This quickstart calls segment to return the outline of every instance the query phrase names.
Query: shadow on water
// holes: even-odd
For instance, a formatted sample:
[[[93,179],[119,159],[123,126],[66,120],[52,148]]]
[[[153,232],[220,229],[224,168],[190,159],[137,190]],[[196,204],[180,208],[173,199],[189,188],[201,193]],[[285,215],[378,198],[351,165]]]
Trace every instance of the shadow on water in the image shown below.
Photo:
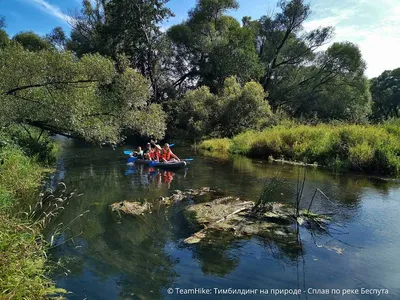
[[[317,187],[330,197],[330,202],[320,196],[314,200],[313,211],[317,213],[333,213],[335,224],[340,225],[328,235],[322,232],[312,232],[303,229],[257,237],[236,238],[230,233],[213,232],[204,242],[194,245],[185,245],[182,241],[196,231],[183,215],[183,206],[176,205],[167,210],[162,208],[152,213],[139,217],[119,216],[110,212],[109,205],[115,202],[126,200],[135,201],[140,200],[154,201],[176,189],[181,190],[206,186],[217,188],[227,194],[251,200],[257,200],[266,180],[280,174],[285,184],[271,196],[272,201],[291,202],[295,199],[298,170],[302,167],[253,161],[243,157],[217,157],[196,155],[190,149],[176,148],[175,152],[181,157],[195,157],[194,161],[185,169],[170,172],[142,166],[128,167],[121,149],[83,147],[72,144],[60,156],[55,173],[48,179],[47,187],[54,187],[60,180],[83,195],[73,200],[56,221],[67,224],[84,211],[91,211],[72,223],[69,230],[58,239],[62,241],[72,240],[54,249],[51,253],[53,260],[61,258],[65,266],[57,271],[54,276],[60,286],[70,291],[69,299],[147,299],[174,298],[166,293],[168,287],[191,288],[195,287],[246,288],[303,288],[308,283],[318,288],[389,287],[394,295],[400,295],[396,279],[400,280],[399,271],[389,281],[388,272],[399,266],[394,254],[399,244],[388,246],[396,234],[392,229],[383,239],[381,231],[390,222],[400,226],[396,213],[400,213],[399,204],[395,201],[400,195],[398,186],[392,183],[369,179],[358,174],[336,175],[321,169],[307,168],[307,183],[305,187],[302,208],[306,208]],[[391,210],[386,215],[382,209],[383,203]],[[369,271],[377,275],[372,278],[368,275]],[[377,256],[382,250],[386,256]]]

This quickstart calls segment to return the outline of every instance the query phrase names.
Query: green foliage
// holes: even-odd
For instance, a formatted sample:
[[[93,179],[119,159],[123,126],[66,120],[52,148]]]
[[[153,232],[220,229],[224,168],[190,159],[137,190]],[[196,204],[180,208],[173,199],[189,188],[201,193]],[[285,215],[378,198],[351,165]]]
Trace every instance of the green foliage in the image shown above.
[[[38,187],[40,179],[43,174],[43,168],[39,167],[36,162],[35,159],[27,157],[22,151],[15,146],[9,145],[11,146],[6,146],[0,149],[0,160],[2,163],[0,167],[0,186],[5,187],[10,195],[18,199],[25,199],[32,195],[32,192]]]
[[[201,143],[201,148],[212,152],[220,152],[222,153],[227,152],[230,150],[231,144],[231,140],[227,138],[222,138],[224,139],[218,139],[206,140]]]
[[[208,87],[204,86],[193,91],[189,91],[181,100],[177,101],[174,116],[174,125],[173,134],[181,138],[186,138],[194,141],[198,141],[202,139],[202,137],[208,135],[212,130],[212,126],[217,116],[213,114],[219,109],[217,108],[219,99],[211,93]]]
[[[272,114],[268,103],[264,98],[265,94],[261,85],[255,82],[248,82],[242,88],[235,77],[230,77],[225,80],[224,88],[219,96],[211,93],[209,88],[204,86],[192,91],[187,92],[183,98],[172,103],[167,109],[172,116],[169,126],[171,131],[170,134],[177,138],[186,139],[193,141],[198,141],[205,137],[215,136],[216,137],[232,136],[244,130],[253,129],[260,129],[264,127],[268,124],[269,118]]]
[[[132,68],[137,70],[150,81],[152,89],[152,97],[157,100],[163,96],[164,83],[166,74],[162,74],[163,70],[161,65],[169,46],[166,42],[160,29],[161,23],[174,14],[165,5],[169,0],[148,0],[140,1],[122,0],[100,1],[93,2],[84,0],[82,12],[74,17],[75,20],[71,34],[71,38],[66,43],[68,49],[73,51],[79,56],[90,53],[97,53],[115,59],[120,55],[126,55]]]
[[[400,142],[398,132],[394,133],[383,126],[340,125],[342,126],[320,125],[316,126],[298,125],[289,127],[277,126],[261,132],[249,131],[235,136],[230,143],[227,151],[252,157],[268,158],[270,156],[308,163],[316,163],[335,169],[339,167],[358,171],[379,173],[389,175],[400,175]],[[214,144],[220,144],[219,140],[209,140],[204,142],[199,146],[210,150],[214,150]],[[219,152],[227,148],[218,148]]]
[[[227,77],[235,75],[243,81],[257,80],[261,75],[262,69],[256,51],[254,29],[243,27],[232,17],[224,15],[227,10],[237,8],[237,2],[230,0],[203,0],[198,2],[195,8],[189,12],[189,19],[181,24],[173,26],[168,30],[168,37],[172,40],[174,55],[172,65],[176,79],[174,83],[174,87],[181,87],[185,81],[199,79],[197,86],[206,85],[215,93],[221,91]]]
[[[53,284],[46,276],[49,270],[45,263],[46,257],[45,253],[46,245],[42,243],[39,227],[26,219],[22,213],[15,217],[14,206],[30,199],[36,192],[43,174],[45,170],[37,164],[35,160],[26,156],[17,146],[13,145],[11,139],[7,139],[2,136],[2,142],[0,148],[0,251],[0,299],[43,299],[55,293],[65,293],[63,289],[56,289]]]
[[[51,49],[51,45],[46,39],[42,38],[38,35],[31,31],[27,32],[23,32],[16,34],[13,38],[13,40],[22,45],[26,50],[33,51],[49,50]]]
[[[0,29],[0,49],[6,47],[9,43],[10,42],[9,37],[6,31],[2,29]]]
[[[276,107],[282,107],[292,115],[296,117],[300,117],[328,122],[334,120],[343,120],[349,122],[363,123],[367,121],[368,117],[371,112],[371,99],[368,81],[363,74],[365,69],[365,63],[362,59],[360,50],[356,45],[349,43],[335,43],[324,52],[319,54],[309,66],[291,67],[285,68],[278,76],[283,80],[274,80],[270,90],[271,104]]]
[[[378,77],[371,80],[371,89],[373,104],[373,118],[378,121],[387,120],[394,117],[398,118],[400,115],[400,68],[390,71],[385,71]]]
[[[164,133],[164,115],[161,110],[149,105],[148,81],[130,68],[121,74],[117,73],[111,60],[104,58],[99,55],[87,55],[78,60],[71,52],[44,51],[36,52],[27,51],[17,45],[10,45],[0,51],[0,72],[10,75],[2,78],[0,85],[0,124],[19,124],[28,125],[63,135],[83,138],[89,141],[98,142],[118,142],[122,137],[122,132],[128,132],[139,134],[154,133],[154,138],[161,138]],[[141,120],[146,117],[154,121],[150,128],[145,128],[146,124]]]
[[[62,28],[63,27],[55,27],[50,34],[46,35],[46,40],[55,48],[59,50],[65,50],[67,42],[67,38],[65,33]]]
[[[238,91],[236,87],[230,86],[229,82],[226,82],[225,89],[229,89],[229,92],[223,92],[228,96],[225,100],[226,106],[222,118],[222,135],[230,137],[246,130],[251,129],[260,129],[264,127],[268,124],[268,118],[272,115],[270,107],[268,103],[265,99],[265,94],[261,85],[255,82],[250,82],[246,83],[238,95]],[[233,88],[234,94],[230,94]]]
[[[16,218],[5,215],[3,211],[0,211],[0,288],[1,292],[0,297],[3,299],[44,299],[51,295],[67,292],[62,289],[57,289],[54,285],[46,276],[48,269],[45,265],[46,256],[45,255],[45,246],[38,242],[40,235],[38,228],[29,223]]]
[[[1,134],[0,142],[4,145],[16,145],[28,156],[34,158],[41,164],[47,165],[51,165],[55,161],[55,157],[57,153],[58,149],[58,145],[44,130],[36,129],[38,128],[22,125],[16,125],[14,126],[10,126],[1,130],[0,128],[0,136]],[[2,147],[0,144],[0,148]]]

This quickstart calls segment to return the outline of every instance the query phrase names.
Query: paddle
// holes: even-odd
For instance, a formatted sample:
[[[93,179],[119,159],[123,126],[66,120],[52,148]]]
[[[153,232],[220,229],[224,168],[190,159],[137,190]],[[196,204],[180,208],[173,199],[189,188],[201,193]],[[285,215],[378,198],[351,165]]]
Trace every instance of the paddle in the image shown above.
[[[137,157],[129,157],[128,159],[128,163],[131,163],[136,161],[137,159]]]
[[[129,150],[125,150],[124,153],[124,154],[129,155],[133,154],[133,151]],[[172,147],[176,144],[170,144],[170,147]]]

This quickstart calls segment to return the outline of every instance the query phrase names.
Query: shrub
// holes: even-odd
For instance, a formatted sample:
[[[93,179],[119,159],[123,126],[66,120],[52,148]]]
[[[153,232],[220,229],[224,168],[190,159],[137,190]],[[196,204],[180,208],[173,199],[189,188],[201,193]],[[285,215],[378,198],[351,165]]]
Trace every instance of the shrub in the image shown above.
[[[6,146],[0,150],[0,161],[3,163],[0,167],[0,186],[5,187],[10,194],[18,199],[24,199],[30,196],[33,191],[39,185],[44,169],[37,164],[34,159],[25,156],[21,150],[14,146]]]
[[[316,126],[302,125],[276,126],[260,132],[250,131],[239,134],[233,138],[227,151],[252,157],[265,158],[271,157],[310,163],[316,163],[335,169],[342,169],[347,168],[352,170],[385,174],[390,175],[400,175],[400,141],[397,127],[391,123],[380,126],[340,125],[336,126],[320,124]],[[203,142],[209,149],[213,148],[214,140]]]
[[[200,148],[210,151],[223,152],[228,152],[230,148],[231,144],[231,142],[229,139],[225,138],[223,139],[213,139],[204,141],[200,144]]]

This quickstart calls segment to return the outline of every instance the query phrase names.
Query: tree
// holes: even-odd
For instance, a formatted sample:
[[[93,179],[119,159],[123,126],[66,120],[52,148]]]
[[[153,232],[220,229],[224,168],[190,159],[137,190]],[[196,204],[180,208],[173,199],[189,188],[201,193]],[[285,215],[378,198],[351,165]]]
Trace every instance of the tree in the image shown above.
[[[169,102],[167,108],[170,116],[169,127],[172,128],[171,133],[172,136],[193,141],[199,141],[203,138],[212,134],[215,129],[213,126],[215,121],[218,116],[217,114],[218,108],[217,108],[219,99],[211,93],[209,87],[204,86],[192,91],[188,91],[182,99]]]
[[[9,76],[3,76],[0,82],[0,123],[4,126],[15,124],[29,125],[40,129],[67,136],[82,138],[95,142],[118,142],[123,138],[122,134],[126,132],[159,138],[163,137],[165,128],[165,117],[160,106],[156,105],[149,105],[148,81],[132,69],[127,69],[123,74],[117,74],[112,61],[97,55],[85,55],[79,60],[70,52],[43,51],[35,52],[24,50],[19,44],[12,44],[0,50],[0,72]]]
[[[364,75],[365,67],[365,63],[362,58],[361,52],[357,46],[348,42],[342,43],[335,43],[328,48],[325,52],[318,53],[308,66],[288,66],[281,68],[277,76],[274,80],[274,84],[270,86],[270,95],[268,98],[272,100],[275,107],[281,107],[295,117],[316,118],[325,121],[335,119],[351,121],[364,120],[370,111],[371,102],[368,84]]]
[[[13,40],[17,42],[23,46],[26,50],[33,51],[49,50],[51,48],[51,44],[45,39],[41,38],[40,36],[35,33],[31,31],[27,32],[23,32],[16,34],[13,38]]]
[[[265,101],[265,94],[262,86],[256,82],[248,82],[241,88],[235,77],[230,77],[225,80],[223,96],[225,105],[224,111],[221,118],[221,136],[226,137],[231,137],[244,131],[251,129],[261,129],[267,125],[272,114],[271,109],[267,101]]]
[[[254,29],[243,27],[232,17],[223,14],[229,9],[234,9],[238,7],[238,3],[233,0],[199,0],[195,8],[189,12],[189,19],[181,24],[173,26],[168,30],[168,36],[173,43],[174,56],[170,64],[175,73],[171,76],[175,77],[174,88],[185,87],[185,84],[190,83],[195,86],[208,85],[213,93],[218,93],[223,87],[224,81],[227,77],[235,75],[243,82],[257,80],[261,74],[261,70],[254,43]]]
[[[400,68],[389,71],[385,71],[378,77],[371,80],[371,89],[373,104],[373,116],[375,120],[386,120],[394,117],[398,118],[400,115]]]
[[[130,61],[131,67],[135,68],[144,76],[150,80],[153,92],[153,98],[156,100],[162,96],[163,88],[160,88],[161,53],[164,53],[165,42],[160,27],[162,22],[174,14],[164,6],[169,0],[114,0],[106,1],[96,0],[93,6],[91,1],[85,0],[83,3],[84,7],[81,14],[75,17],[76,21],[73,25],[70,42],[68,44],[68,48],[76,52],[79,56],[88,53],[97,53],[117,59],[118,56],[124,54]]]
[[[265,90],[269,90],[270,86],[279,75],[279,70],[287,66],[297,66],[301,65],[314,57],[314,51],[327,42],[332,35],[333,31],[332,27],[318,28],[307,33],[303,31],[303,24],[309,17],[311,13],[310,5],[305,4],[303,0],[291,0],[289,1],[279,1],[279,5],[281,12],[277,13],[274,17],[264,16],[254,23],[251,22],[247,19],[248,26],[256,27],[257,31],[256,43],[259,57],[264,66],[265,72],[261,80]]]
[[[6,31],[2,29],[0,29],[0,49],[8,45],[10,40],[9,41],[9,37]]]
[[[200,87],[192,91],[188,91],[182,99],[169,103],[169,110],[171,117],[169,126],[174,133],[181,138],[193,141],[199,141],[206,137],[230,137],[243,131],[251,129],[260,129],[264,127],[268,124],[269,118],[272,114],[268,103],[264,100],[265,96],[263,88],[258,82],[248,82],[242,88],[237,78],[233,76],[225,80],[224,87],[219,95],[215,95],[211,93],[209,88],[205,86]]]
[[[67,38],[64,31],[61,27],[55,27],[50,34],[46,35],[46,40],[55,48],[62,51],[66,49],[67,42]]]

